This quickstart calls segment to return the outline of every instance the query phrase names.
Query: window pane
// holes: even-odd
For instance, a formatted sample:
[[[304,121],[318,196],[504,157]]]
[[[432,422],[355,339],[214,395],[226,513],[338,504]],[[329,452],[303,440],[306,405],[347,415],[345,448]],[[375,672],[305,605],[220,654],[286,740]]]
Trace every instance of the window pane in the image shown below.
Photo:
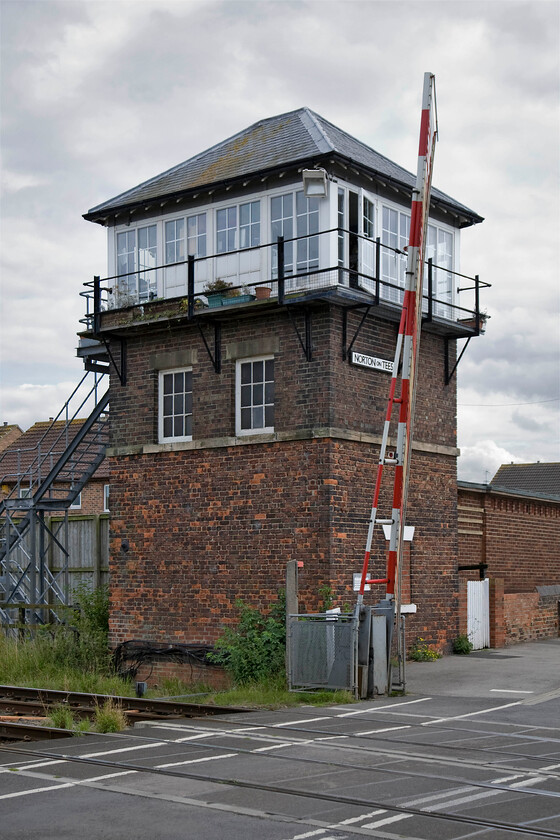
[[[190,415],[185,417],[185,423],[184,432],[185,436],[192,436],[192,415],[191,417]]]
[[[260,244],[260,225],[261,224],[257,223],[252,225],[251,230],[251,246],[255,247]]]
[[[253,387],[253,405],[263,404],[263,384],[254,384]]]
[[[262,382],[263,380],[264,369],[264,365],[262,361],[257,361],[253,363],[253,382]]]
[[[264,397],[264,401],[266,404],[270,404],[274,402],[274,382],[270,382],[265,385]]]
[[[265,427],[274,427],[274,406],[265,406]]]
[[[293,196],[291,193],[282,197],[283,203],[283,217],[291,217],[293,214]]]
[[[173,376],[169,374],[165,374],[163,378],[164,388],[164,394],[168,394],[172,393],[173,380]]]
[[[185,391],[192,391],[192,371],[186,371],[184,374],[184,387]]]
[[[251,382],[251,363],[243,363],[241,366],[241,383],[246,384]]]
[[[164,437],[171,437],[173,432],[173,419],[170,417],[165,417],[163,423],[163,433]]]
[[[183,390],[184,375],[181,371],[181,373],[174,373],[174,390],[176,393]]]
[[[193,403],[192,398],[192,393],[186,392],[184,399],[184,408],[185,414],[192,414],[192,407]]]
[[[183,414],[184,406],[183,393],[175,395],[174,400],[174,407],[173,405],[174,414]]]
[[[217,211],[217,230],[224,230],[227,226],[227,215],[226,210],[222,209]]]
[[[274,221],[280,219],[282,216],[282,197],[273,197],[271,200],[271,219]]]
[[[217,236],[217,249],[218,253],[224,253],[226,250],[227,242],[226,231],[218,231]]]
[[[184,427],[183,416],[176,416],[174,419],[174,436],[177,437],[183,436],[183,431]]]
[[[253,428],[264,428],[264,411],[262,406],[258,406],[253,408]]]
[[[165,416],[170,416],[173,412],[173,395],[168,395],[164,396],[163,405],[163,412]]]
[[[251,429],[251,408],[242,408],[241,411],[241,429]]]
[[[250,220],[250,204],[245,204],[240,206],[240,225],[245,225],[249,224]]]
[[[205,234],[206,232],[206,215],[204,212],[203,214],[199,214],[197,217],[198,223],[198,230],[199,234]]]
[[[251,405],[251,385],[245,385],[241,387],[241,406],[245,407]]]

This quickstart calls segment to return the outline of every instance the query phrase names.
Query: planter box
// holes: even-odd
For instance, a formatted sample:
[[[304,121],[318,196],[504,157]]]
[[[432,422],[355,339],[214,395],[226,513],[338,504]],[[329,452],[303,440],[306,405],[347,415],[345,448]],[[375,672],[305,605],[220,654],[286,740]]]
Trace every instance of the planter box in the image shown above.
[[[230,296],[220,293],[215,294],[210,294],[206,295],[208,302],[208,306],[212,308],[222,306],[249,302],[255,299],[255,296],[250,294],[244,295]]]

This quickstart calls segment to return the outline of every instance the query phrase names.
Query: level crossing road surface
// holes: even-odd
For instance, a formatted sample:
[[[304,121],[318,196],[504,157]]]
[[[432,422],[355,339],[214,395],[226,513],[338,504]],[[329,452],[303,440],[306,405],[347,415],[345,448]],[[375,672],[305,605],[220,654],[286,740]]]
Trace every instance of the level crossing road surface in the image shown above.
[[[360,837],[379,837],[391,840],[442,840],[547,837],[560,839],[560,638],[462,657],[448,657],[433,663],[413,663],[407,670],[407,694],[340,706],[312,707],[140,724],[124,733],[2,746],[0,753],[0,840],[214,840],[353,840]]]

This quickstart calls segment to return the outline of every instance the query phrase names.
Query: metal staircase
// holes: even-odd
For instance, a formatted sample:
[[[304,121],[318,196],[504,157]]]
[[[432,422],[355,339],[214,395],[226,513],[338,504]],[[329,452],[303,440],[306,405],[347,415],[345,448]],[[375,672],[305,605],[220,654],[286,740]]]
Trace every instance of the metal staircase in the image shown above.
[[[69,508],[103,461],[109,438],[109,406],[108,375],[88,371],[39,440],[32,451],[8,450],[0,458],[0,484],[5,495],[0,504],[0,620],[6,627],[23,621],[32,624],[59,620],[56,608],[68,604],[68,572],[69,556],[66,539]],[[48,566],[52,547],[58,549],[63,558],[62,568],[54,574]],[[54,524],[44,516],[50,512],[60,512],[65,515]],[[89,416],[84,421],[77,418],[89,409]]]

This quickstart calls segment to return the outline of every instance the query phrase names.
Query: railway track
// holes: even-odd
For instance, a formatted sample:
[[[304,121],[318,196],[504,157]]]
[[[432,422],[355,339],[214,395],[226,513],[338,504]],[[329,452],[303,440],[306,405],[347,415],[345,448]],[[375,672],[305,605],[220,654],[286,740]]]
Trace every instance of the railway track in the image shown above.
[[[111,702],[122,710],[130,724],[139,721],[202,717],[244,712],[244,709],[203,704],[163,700],[126,697],[14,686],[0,685],[0,738],[11,740],[39,740],[66,737],[70,734],[68,730],[46,726],[43,722],[52,707],[67,706],[75,717],[84,718],[92,718],[99,707]]]

